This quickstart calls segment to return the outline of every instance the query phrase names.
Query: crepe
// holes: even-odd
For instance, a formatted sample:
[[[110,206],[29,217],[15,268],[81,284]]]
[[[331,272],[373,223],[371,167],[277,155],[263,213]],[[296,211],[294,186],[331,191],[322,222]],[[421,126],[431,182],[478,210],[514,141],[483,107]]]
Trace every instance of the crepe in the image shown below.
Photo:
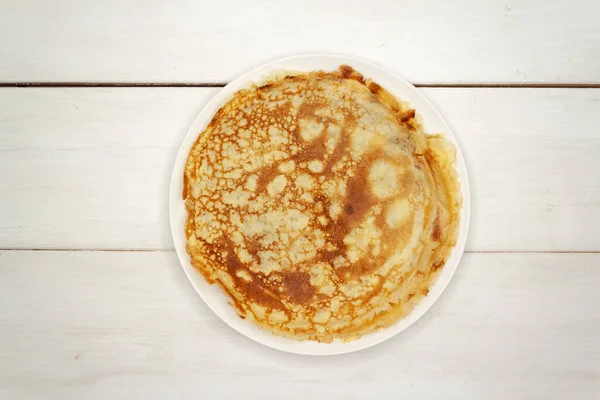
[[[297,339],[330,342],[335,339],[349,341],[390,325],[407,315],[428,291],[437,273],[444,265],[457,238],[461,200],[453,145],[441,135],[424,135],[416,111],[350,67],[342,66],[336,71],[287,74],[272,79],[265,84],[238,91],[216,114],[192,147],[185,166],[183,196],[188,214],[186,227],[187,249],[192,264],[210,284],[219,284],[231,300],[231,304],[240,316],[275,334]]]

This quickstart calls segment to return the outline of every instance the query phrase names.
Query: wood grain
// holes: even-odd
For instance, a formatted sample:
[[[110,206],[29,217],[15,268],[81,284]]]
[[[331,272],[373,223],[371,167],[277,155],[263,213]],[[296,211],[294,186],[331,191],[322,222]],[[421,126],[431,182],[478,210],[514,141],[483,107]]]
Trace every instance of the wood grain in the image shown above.
[[[159,249],[172,249],[167,213],[167,194],[171,170],[179,144],[197,113],[218,89],[188,88],[0,88],[0,248]],[[462,146],[467,162],[472,186],[473,212],[468,251],[600,251],[600,236],[594,233],[600,225],[600,187],[596,171],[600,170],[600,138],[597,134],[600,123],[600,89],[422,89],[447,118]]]
[[[0,81],[109,82],[221,82],[229,80],[251,67],[279,57],[301,53],[331,52],[364,57],[386,66],[416,83],[531,83],[542,82],[565,83],[600,83],[600,25],[596,22],[600,11],[600,2],[588,0],[561,1],[531,0],[460,0],[448,2],[429,0],[411,2],[388,0],[365,3],[361,1],[320,1],[286,2],[229,0],[215,1],[179,0],[87,1],[48,0],[43,2],[23,1],[7,1],[0,3]]]
[[[600,397],[600,308],[600,255],[466,254],[453,281],[435,306],[416,324],[393,339],[371,349],[340,357],[314,358],[288,355],[260,346],[233,331],[208,310],[187,281],[173,252],[30,252],[12,251],[0,253],[0,397],[13,399],[188,398],[238,398],[242,392],[247,399],[307,398],[362,399],[376,393],[378,398],[395,399],[400,395],[414,399],[591,399]]]

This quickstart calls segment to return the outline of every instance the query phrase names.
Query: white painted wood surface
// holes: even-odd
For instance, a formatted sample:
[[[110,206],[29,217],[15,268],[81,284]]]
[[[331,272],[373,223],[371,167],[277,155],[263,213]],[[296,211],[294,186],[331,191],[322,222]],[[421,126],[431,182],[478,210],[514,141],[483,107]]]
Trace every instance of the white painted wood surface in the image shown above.
[[[0,250],[0,333],[0,399],[228,398],[429,399],[600,399],[600,88],[421,88],[450,122],[466,156],[472,186],[473,212],[468,251],[447,291],[425,317],[401,335],[377,347],[351,355],[318,359],[288,355],[264,348],[233,332],[208,310],[186,280],[172,249],[167,216],[167,187],[178,146],[196,114],[219,89],[195,87],[0,88]],[[15,82],[198,83],[225,82],[253,66],[282,56],[311,52],[333,52],[371,59],[416,83],[454,85],[495,83],[599,86],[600,80],[600,2],[592,0],[383,1],[308,1],[304,2],[159,0],[0,1],[0,84]],[[37,251],[33,249],[65,249],[69,251]]]
[[[172,249],[167,213],[167,195],[171,171],[178,146],[198,111],[218,89],[200,88],[2,88],[0,94],[0,248],[165,249]],[[473,205],[472,231],[467,247],[469,251],[600,251],[600,235],[592,233],[600,228],[600,135],[600,89],[421,89],[439,108],[452,126],[463,148],[471,178]]]
[[[339,357],[315,358],[288,355],[259,346],[228,328],[195,295],[172,252],[32,252],[10,251],[0,253],[0,362],[0,397],[8,399],[198,398],[297,399],[315,398],[348,399],[382,398],[441,399],[597,399],[600,395],[600,293],[600,254],[467,254],[455,277],[441,299],[423,319],[401,335],[370,350]]]
[[[286,55],[310,52],[332,52],[369,58],[419,83],[493,82],[591,82],[600,83],[600,2],[592,0],[553,1],[541,0],[369,1],[330,1],[316,0],[289,2],[224,0],[214,1],[182,0],[141,0],[71,1],[67,0],[21,1],[0,1],[0,81],[219,82],[230,80],[251,66]]]

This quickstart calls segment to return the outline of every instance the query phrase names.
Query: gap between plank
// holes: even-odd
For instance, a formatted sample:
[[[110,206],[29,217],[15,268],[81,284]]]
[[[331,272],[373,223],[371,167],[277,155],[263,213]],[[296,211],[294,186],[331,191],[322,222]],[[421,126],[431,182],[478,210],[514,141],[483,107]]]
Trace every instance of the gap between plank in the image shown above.
[[[158,252],[175,253],[174,249],[161,248],[157,249],[145,249],[141,248],[137,249],[105,249],[83,248],[0,248],[0,252],[28,252],[26,251],[33,252],[136,252],[147,253]],[[490,250],[478,251],[469,251],[464,251],[464,254],[600,254],[600,250],[588,250],[576,251],[560,250],[526,251],[510,250],[502,251],[504,250],[494,251]]]
[[[182,88],[195,88],[193,87],[214,88],[224,87],[228,82],[202,83],[190,83],[162,82],[152,83],[148,82],[134,83],[75,82],[0,82],[0,88],[5,87],[30,88],[133,88],[137,87],[146,88],[165,88],[169,87]],[[576,89],[600,89],[600,83],[413,83],[414,86],[420,88],[541,88]]]

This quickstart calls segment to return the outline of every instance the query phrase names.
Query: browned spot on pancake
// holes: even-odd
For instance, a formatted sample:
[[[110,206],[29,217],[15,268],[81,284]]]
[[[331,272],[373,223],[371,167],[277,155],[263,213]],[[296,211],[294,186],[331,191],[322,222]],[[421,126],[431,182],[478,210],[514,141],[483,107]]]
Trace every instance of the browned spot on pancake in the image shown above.
[[[265,84],[259,87],[259,90],[267,90],[275,86],[274,85],[273,83],[267,83],[269,84]]]
[[[291,133],[296,144],[303,148],[289,158],[297,162],[309,161],[315,159],[323,159],[326,149],[325,145],[326,141],[326,137],[325,132],[308,144],[300,137],[300,128],[297,123],[295,128]],[[316,116],[315,111],[321,108],[325,108],[329,104],[322,102],[314,102],[306,101],[300,106],[297,117],[309,120],[319,121],[319,117]],[[326,131],[328,123],[326,125],[324,131]]]
[[[346,255],[347,247],[344,241],[345,237],[355,228],[359,226],[363,221],[370,208],[375,205],[377,201],[368,188],[367,178],[369,169],[371,162],[375,155],[365,155],[358,164],[354,173],[354,176],[347,181],[347,189],[345,201],[343,208],[344,212],[336,222],[330,225],[328,232],[330,235],[336,250],[330,251],[323,251],[321,254],[324,260],[331,262],[337,257]],[[369,260],[361,263],[356,263],[349,267],[336,269],[336,274],[342,279],[346,279],[346,274],[350,273],[351,277],[355,278],[370,272],[376,269],[378,265],[373,260]]]
[[[431,235],[431,239],[439,242],[441,237],[442,231],[441,225],[440,223],[439,214],[438,214],[435,219],[433,225],[433,227]]]
[[[259,304],[269,308],[276,309],[285,310],[285,307],[262,281],[262,279],[254,273],[240,260],[235,252],[235,246],[230,238],[223,238],[223,246],[227,254],[225,261],[226,266],[229,274],[237,286],[241,288],[248,296],[252,300]],[[251,282],[248,282],[237,275],[237,271],[244,271],[252,278]]]
[[[405,123],[409,122],[411,119],[415,118],[416,114],[416,110],[414,109],[409,109],[401,115],[400,120],[400,122]]]
[[[285,117],[289,115],[289,111],[291,107],[291,106],[290,102],[285,102],[279,105],[278,105],[271,110],[263,110],[263,111],[269,118],[273,118],[278,121],[281,121],[285,119]]]
[[[368,258],[364,258],[364,259],[346,266],[338,268],[336,271],[337,276],[343,281],[346,281],[359,278],[362,276],[367,275],[371,273],[376,270],[379,266],[378,259]],[[348,273],[349,277],[346,276]]]
[[[323,158],[326,150],[325,144],[326,140],[325,136],[321,134],[321,136],[317,138],[304,147],[303,149],[291,157],[289,158],[297,163]]]
[[[365,81],[363,75],[358,72],[351,67],[347,65],[341,65],[339,68],[342,78],[347,79],[352,79],[364,84]]]
[[[256,194],[266,190],[268,185],[276,176],[280,174],[277,164],[271,164],[271,165],[264,167],[260,170],[260,174],[257,180],[256,187]]]
[[[363,304],[365,304],[369,302],[372,298],[380,294],[383,290],[383,286],[384,280],[380,280],[378,284],[374,285],[370,291],[364,296],[361,298]]]
[[[445,264],[445,260],[441,260],[441,261],[433,263],[431,267],[431,272],[434,272],[440,269]]]
[[[320,109],[328,107],[329,105],[328,103],[321,101],[313,101],[304,99],[306,100],[300,105],[298,112],[298,117],[300,118],[317,120],[317,117],[315,112]],[[305,95],[300,95],[300,97],[305,97]]]
[[[436,170],[437,168],[437,161],[434,153],[428,149],[426,149],[422,155],[424,156],[427,162],[425,166],[431,170]],[[432,177],[435,183],[438,184],[438,178],[435,173],[432,176]]]
[[[247,250],[250,255],[254,258],[257,263],[260,263],[260,257],[258,254],[259,250],[260,252],[261,247],[257,239],[249,237],[247,237],[246,242]]]
[[[373,93],[376,99],[390,107],[394,112],[398,112],[400,110],[400,106],[394,96],[390,94],[390,93],[375,82],[369,81],[368,86],[369,90]]]
[[[373,198],[365,187],[365,183],[352,180],[348,186],[348,196],[346,200],[347,202],[344,207],[346,213],[341,216],[337,224],[341,230],[336,231],[337,236],[341,239],[351,232],[350,231],[361,223],[364,217],[371,207],[373,203]]]
[[[379,84],[378,84],[374,82],[369,82],[368,87],[371,92],[376,95],[384,90],[383,89]]]
[[[188,175],[184,173],[183,180],[183,188],[182,197],[184,200],[187,199],[188,195],[188,187],[189,183],[188,179]]]
[[[315,293],[315,288],[310,283],[310,276],[308,273],[300,271],[296,271],[283,274],[283,283],[286,293],[292,302],[303,304],[309,301]]]
[[[324,170],[324,173],[329,173],[338,161],[346,154],[350,144],[351,132],[356,126],[356,119],[353,115],[349,115],[345,117],[344,124],[341,130],[339,142],[337,144],[333,152],[326,162]]]

